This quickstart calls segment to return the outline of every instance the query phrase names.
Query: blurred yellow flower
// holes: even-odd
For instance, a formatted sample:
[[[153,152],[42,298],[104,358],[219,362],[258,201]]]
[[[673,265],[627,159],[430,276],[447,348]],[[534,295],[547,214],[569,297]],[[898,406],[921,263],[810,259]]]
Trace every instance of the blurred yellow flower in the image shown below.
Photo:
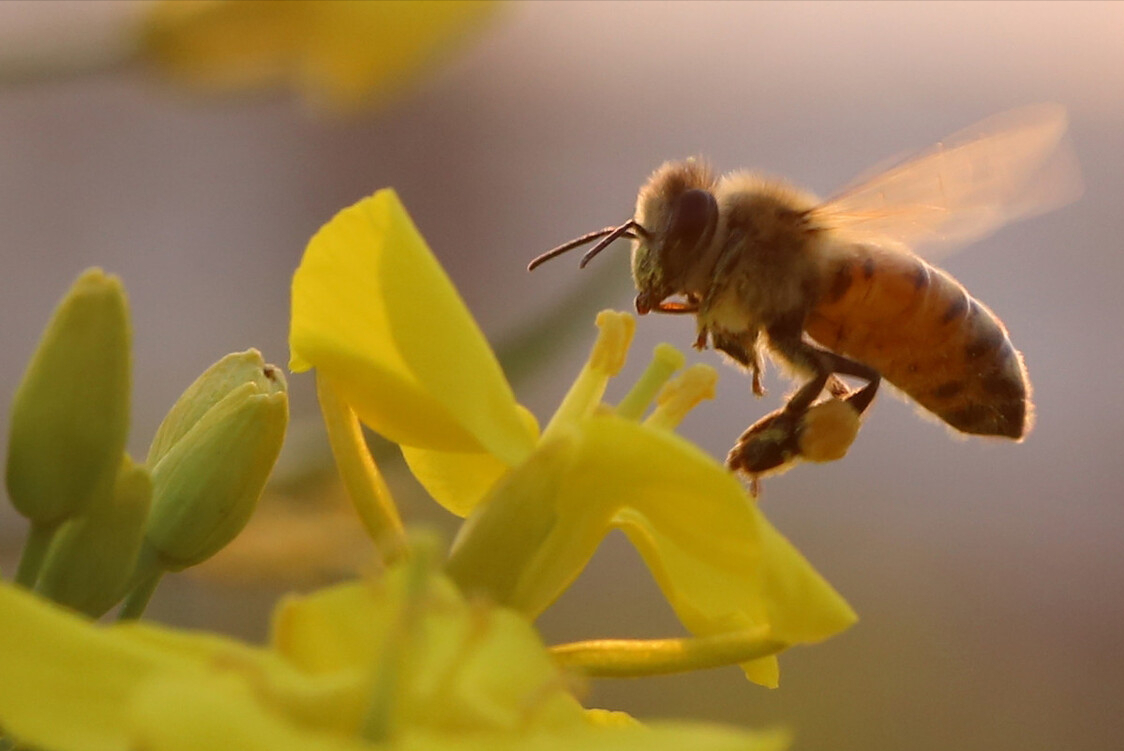
[[[312,103],[333,110],[347,110],[383,101],[405,88],[460,40],[478,27],[499,5],[493,0],[162,0],[148,13],[142,35],[141,56],[183,83],[205,90],[234,91],[252,88],[290,86]]]
[[[438,502],[467,519],[446,568],[462,590],[481,592],[534,618],[575,579],[609,529],[622,528],[637,547],[680,619],[696,636],[755,634],[775,651],[791,644],[821,640],[849,626],[856,618],[845,602],[766,520],[735,478],[716,461],[671,431],[685,413],[713,389],[714,371],[699,365],[667,384],[683,357],[663,344],[647,374],[615,410],[600,402],[608,381],[624,364],[635,321],[624,313],[602,313],[597,322],[602,332],[585,367],[541,437],[532,416],[517,402],[487,342],[393,192],[386,189],[341,212],[312,239],[293,281],[290,367],[296,372],[314,367],[335,450],[351,457],[365,454],[358,431],[333,429],[355,417],[400,445],[410,468]],[[776,658],[769,656],[742,663],[750,679],[776,686]],[[654,397],[658,406],[645,421],[639,421]],[[359,501],[360,512],[367,520],[378,515]],[[365,477],[378,478],[368,457]],[[354,476],[348,487],[363,487],[363,477]],[[382,488],[365,495],[386,498]],[[373,531],[388,526],[367,522]]]
[[[676,749],[778,751],[787,744],[783,733],[755,733],[699,724],[677,723],[644,727],[619,714],[583,711],[527,621],[513,611],[467,602],[449,581],[434,573],[424,552],[375,580],[354,582],[283,601],[276,611],[269,645],[259,648],[214,634],[174,630],[136,622],[103,627],[22,589],[0,583],[0,720],[7,742],[54,751],[192,751],[223,748],[277,751],[390,749],[448,751],[496,749]]]

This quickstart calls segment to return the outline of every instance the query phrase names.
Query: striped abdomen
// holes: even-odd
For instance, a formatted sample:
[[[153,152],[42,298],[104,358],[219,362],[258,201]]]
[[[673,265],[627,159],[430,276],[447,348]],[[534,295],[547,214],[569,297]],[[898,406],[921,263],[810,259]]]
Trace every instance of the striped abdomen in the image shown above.
[[[1001,321],[988,308],[971,297],[957,281],[909,252],[864,245],[833,247],[839,258],[827,268],[819,302],[806,319],[806,332],[823,347],[876,368],[885,379],[957,430],[967,433],[1022,438],[1030,428],[1029,382],[1021,356],[1014,348]]]

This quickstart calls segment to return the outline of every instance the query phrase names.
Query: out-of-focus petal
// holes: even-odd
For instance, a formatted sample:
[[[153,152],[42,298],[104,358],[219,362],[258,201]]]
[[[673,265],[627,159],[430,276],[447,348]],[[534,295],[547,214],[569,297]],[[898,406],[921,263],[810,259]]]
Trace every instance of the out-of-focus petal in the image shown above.
[[[512,392],[490,348],[447,276],[434,258],[393,191],[384,190],[339,213],[313,237],[292,283],[291,367],[298,372],[313,367],[330,377],[340,396],[369,427],[399,444],[445,451],[490,453],[512,466],[528,455],[535,439],[523,423]]]
[[[131,643],[106,630],[93,628],[88,619],[71,614],[27,591],[7,585],[0,585],[0,694],[0,725],[14,738],[29,745],[63,751],[115,751],[128,747],[128,700],[137,683],[158,672],[191,670],[187,662],[142,644]]]
[[[141,748],[153,751],[191,751],[226,748],[242,751],[305,751],[312,748],[322,751],[362,751],[373,748],[359,739],[302,727],[259,701],[251,684],[233,675],[216,673],[191,679],[163,676],[147,682],[132,695],[129,707],[130,748]]]
[[[174,79],[197,89],[223,91],[291,85],[310,102],[334,110],[348,110],[382,101],[412,85],[418,76],[491,14],[498,4],[487,0],[373,2],[348,0],[260,0],[233,2],[215,0],[177,0],[156,4],[147,18],[142,39],[142,55]]]
[[[563,679],[530,624],[511,610],[467,603],[445,577],[430,577],[423,597],[403,611],[404,598],[409,599],[408,582],[396,568],[382,582],[340,585],[305,597],[289,597],[275,615],[272,642],[275,648],[304,670],[320,675],[360,665],[381,665],[385,655],[401,656],[394,722],[403,727],[454,733],[469,727],[478,732],[521,732],[585,725],[584,711],[566,689]],[[412,612],[414,619],[405,628],[399,620],[403,612]]]

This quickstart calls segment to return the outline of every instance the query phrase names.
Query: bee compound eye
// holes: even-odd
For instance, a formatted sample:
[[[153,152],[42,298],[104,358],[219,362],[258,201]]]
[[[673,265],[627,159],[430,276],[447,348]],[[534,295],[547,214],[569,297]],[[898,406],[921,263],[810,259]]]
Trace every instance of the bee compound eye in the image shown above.
[[[676,199],[668,225],[667,236],[667,244],[689,249],[696,247],[705,236],[712,232],[717,220],[718,208],[714,196],[708,191],[697,189],[686,190]]]

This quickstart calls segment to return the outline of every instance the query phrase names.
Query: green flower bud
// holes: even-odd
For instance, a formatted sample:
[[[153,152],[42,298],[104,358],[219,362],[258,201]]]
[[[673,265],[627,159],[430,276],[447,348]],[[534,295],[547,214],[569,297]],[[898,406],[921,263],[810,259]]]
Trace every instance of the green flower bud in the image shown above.
[[[129,421],[130,370],[130,331],[126,297],[119,279],[92,268],[81,275],[58,306],[18,388],[12,405],[6,478],[9,495],[15,508],[35,525],[49,528],[85,510],[97,488],[111,486],[125,447]]]
[[[256,384],[262,391],[269,391],[273,374],[267,373],[261,354],[255,348],[243,352],[229,354],[208,368],[187,388],[164,418],[155,435],[149,449],[146,464],[151,468],[202,418],[204,414],[238,387],[248,383]]]
[[[54,538],[39,575],[36,590],[50,599],[96,618],[108,611],[124,594],[138,557],[152,496],[152,482],[147,468],[136,464],[126,455],[112,487],[105,498],[98,498],[84,514],[71,518],[63,524]]]
[[[146,533],[147,544],[159,557],[162,569],[177,570],[198,564],[218,552],[242,530],[256,505],[281,448],[288,418],[286,383],[279,368],[264,363],[256,349],[243,353],[229,355],[207,371],[185,392],[160,427],[149,456],[154,492],[153,506]]]

